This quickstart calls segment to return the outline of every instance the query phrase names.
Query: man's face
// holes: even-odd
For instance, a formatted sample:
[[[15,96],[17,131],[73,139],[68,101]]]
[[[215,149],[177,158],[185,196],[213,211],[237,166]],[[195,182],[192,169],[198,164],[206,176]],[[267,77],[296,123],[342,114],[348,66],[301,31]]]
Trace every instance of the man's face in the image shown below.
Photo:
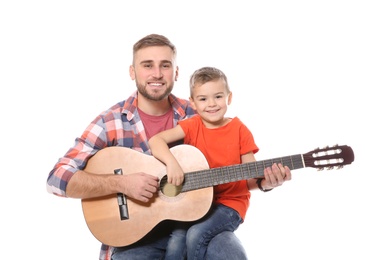
[[[147,47],[140,50],[134,55],[134,64],[130,66],[130,77],[136,81],[136,85],[139,93],[148,99],[158,101],[167,97],[171,92],[178,75],[178,68],[176,65],[175,57],[172,50],[166,46],[155,46],[151,47]]]

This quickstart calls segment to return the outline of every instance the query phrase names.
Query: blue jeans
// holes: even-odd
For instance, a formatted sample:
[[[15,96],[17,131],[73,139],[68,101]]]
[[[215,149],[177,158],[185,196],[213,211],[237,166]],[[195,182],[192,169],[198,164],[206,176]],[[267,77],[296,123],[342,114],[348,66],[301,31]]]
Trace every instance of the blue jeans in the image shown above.
[[[187,231],[192,224],[193,223],[187,222],[176,222],[176,225],[174,229],[171,233],[171,235],[167,245],[166,252],[164,260],[185,260],[186,258],[187,251],[186,242],[186,235]]]
[[[209,244],[206,255],[205,259],[208,260],[248,260],[245,250],[241,242],[233,232],[225,231],[219,234],[218,234],[213,238]]]
[[[157,227],[141,240],[129,246],[122,247],[118,247],[114,248],[111,258],[113,260],[163,260],[165,256],[165,253],[172,227],[175,222],[165,221],[156,226]]]
[[[198,255],[201,249],[206,248],[203,258],[196,258],[194,259],[223,260],[247,260],[247,255],[240,241],[232,231],[221,231],[224,230],[236,230],[238,226],[242,221],[238,214],[233,210],[224,206],[219,206],[212,211],[200,221],[196,222],[193,231],[187,233],[189,242],[194,244],[193,240],[198,240],[195,247],[199,247],[196,252]],[[186,227],[178,227],[182,229],[176,229],[171,233],[171,237],[167,234],[156,238],[150,239],[142,243],[140,242],[127,247],[115,248],[112,256],[112,260],[160,260],[167,259],[171,253],[176,253],[179,257],[175,259],[187,259],[178,253],[186,251]],[[204,228],[208,227],[213,224],[219,225],[212,230],[207,229],[204,234]],[[180,242],[175,243],[172,240],[177,238]],[[193,237],[200,234],[205,237]],[[183,235],[174,237],[174,234]],[[189,240],[189,233],[191,236],[191,240]],[[202,228],[199,232],[199,227]],[[180,241],[183,239],[183,243]]]
[[[224,231],[234,232],[239,226],[243,221],[241,217],[238,212],[229,207],[219,204],[217,205],[213,205],[209,213],[201,219],[192,225],[188,230],[186,235],[187,257],[188,260],[201,260],[206,259],[206,257],[208,246],[213,238]],[[229,257],[230,260],[233,258]]]
[[[224,231],[235,231],[242,222],[242,219],[236,211],[223,205],[214,205],[208,214],[196,222],[190,223],[182,222],[184,223],[177,223],[175,228],[172,232],[167,247],[165,258],[165,260],[184,260],[186,255],[188,260],[200,260],[205,259],[208,246],[211,240],[218,234]]]
[[[206,256],[206,260],[248,260],[245,250],[240,241],[233,232],[228,231],[224,231],[213,238],[209,244]],[[112,260],[160,260],[164,259],[165,251],[159,246],[154,248],[154,245],[160,245],[164,244],[161,240],[154,244],[146,245],[125,250],[121,250],[116,248],[112,257]],[[169,238],[167,235],[165,243]]]
[[[120,247],[114,248],[111,259],[114,260],[163,260],[164,258],[166,245],[169,238],[167,235],[165,238],[159,239],[153,242],[144,244],[139,244],[132,247],[126,246],[128,247]]]

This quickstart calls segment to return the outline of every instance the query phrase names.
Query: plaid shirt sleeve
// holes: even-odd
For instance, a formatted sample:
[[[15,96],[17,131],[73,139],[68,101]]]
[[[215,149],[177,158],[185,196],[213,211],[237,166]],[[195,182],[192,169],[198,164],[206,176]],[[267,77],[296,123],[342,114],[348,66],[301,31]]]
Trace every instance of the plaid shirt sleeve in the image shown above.
[[[72,176],[79,170],[83,170],[86,166],[88,159],[101,149],[110,146],[125,146],[134,149],[139,149],[135,146],[144,146],[140,144],[147,143],[142,124],[138,117],[133,114],[136,109],[131,112],[125,108],[134,109],[135,98],[131,98],[126,101],[117,104],[97,116],[88,126],[80,137],[76,138],[74,146],[69,149],[64,156],[59,159],[49,174],[47,181],[47,191],[57,196],[66,197],[66,191],[67,185]],[[136,144],[137,140],[139,144]]]
[[[108,142],[107,137],[103,123],[103,118],[100,114],[87,128],[83,133],[81,137],[76,138],[74,146],[70,148],[64,156],[59,159],[52,170],[49,174],[47,181],[48,186],[47,187],[49,192],[59,196],[66,197],[66,188],[69,181],[74,173],[85,168],[88,159],[98,151],[103,148],[107,146]]]

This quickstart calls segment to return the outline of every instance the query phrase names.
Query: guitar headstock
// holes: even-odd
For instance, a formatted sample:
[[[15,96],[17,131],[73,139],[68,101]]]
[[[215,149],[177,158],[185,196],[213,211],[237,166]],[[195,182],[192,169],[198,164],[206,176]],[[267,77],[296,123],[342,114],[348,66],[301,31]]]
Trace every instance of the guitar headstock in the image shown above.
[[[307,153],[303,154],[303,157],[306,167],[311,167],[316,168],[319,170],[327,169],[329,170],[335,167],[339,169],[346,165],[351,164],[354,160],[354,153],[351,147],[346,145],[338,146],[340,145],[335,145],[332,147],[318,148]]]

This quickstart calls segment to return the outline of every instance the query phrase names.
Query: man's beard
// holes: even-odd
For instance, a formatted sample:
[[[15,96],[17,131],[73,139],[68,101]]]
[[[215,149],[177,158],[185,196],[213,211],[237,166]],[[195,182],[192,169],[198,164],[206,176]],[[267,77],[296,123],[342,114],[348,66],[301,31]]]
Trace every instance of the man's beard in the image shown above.
[[[136,82],[136,84],[138,91],[141,95],[147,99],[155,101],[160,101],[164,99],[172,92],[173,86],[173,85],[168,86],[168,87],[163,93],[158,95],[154,93],[152,94],[148,93],[145,86]]]

